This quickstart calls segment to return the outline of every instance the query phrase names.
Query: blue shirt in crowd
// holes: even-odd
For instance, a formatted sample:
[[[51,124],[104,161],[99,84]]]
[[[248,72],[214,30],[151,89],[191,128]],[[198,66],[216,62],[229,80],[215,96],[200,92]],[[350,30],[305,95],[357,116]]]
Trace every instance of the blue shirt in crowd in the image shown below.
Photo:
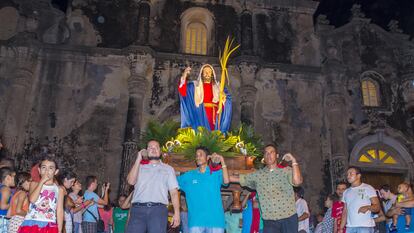
[[[224,211],[221,196],[221,186],[223,183],[223,175],[222,170],[211,172],[208,166],[203,174],[197,169],[186,172],[178,177],[178,181],[180,189],[185,192],[188,209],[188,221],[189,227],[198,227],[225,228]]]
[[[87,190],[86,190],[83,197],[84,197],[85,202],[87,200],[93,200],[94,202],[95,203],[86,209],[88,210],[96,217],[94,218],[88,211],[85,211],[83,215],[83,221],[90,222],[96,222],[96,221],[95,218],[99,219],[98,207],[97,203],[99,199],[99,197],[95,192],[91,192]]]

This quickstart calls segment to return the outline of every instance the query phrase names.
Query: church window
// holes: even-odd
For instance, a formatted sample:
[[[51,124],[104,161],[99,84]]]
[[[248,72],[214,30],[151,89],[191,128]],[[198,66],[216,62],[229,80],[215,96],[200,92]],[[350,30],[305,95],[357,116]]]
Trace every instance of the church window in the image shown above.
[[[389,165],[395,165],[398,163],[397,161],[392,154],[387,151],[381,149],[377,149],[371,148],[362,152],[359,156],[358,162],[365,163],[371,163]]]
[[[186,29],[186,33],[185,46],[185,53],[193,54],[206,55],[207,53],[207,29],[205,25],[201,23],[195,22],[189,24]]]
[[[363,102],[364,106],[372,107],[376,107],[380,106],[379,96],[379,92],[378,83],[370,79],[364,79],[362,82],[362,88]]]
[[[183,12],[181,16],[181,48],[180,50],[182,53],[200,55],[209,55],[214,54],[215,48],[214,42],[215,34],[215,23],[213,14],[209,10],[205,8],[199,7],[192,7]]]

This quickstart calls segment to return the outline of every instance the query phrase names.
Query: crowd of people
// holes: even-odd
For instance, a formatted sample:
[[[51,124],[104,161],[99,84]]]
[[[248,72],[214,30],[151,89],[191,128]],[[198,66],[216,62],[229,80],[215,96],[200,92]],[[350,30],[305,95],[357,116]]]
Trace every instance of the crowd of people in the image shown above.
[[[148,165],[142,163],[143,159],[142,155],[144,151],[139,152],[133,167],[128,176],[128,182],[135,187],[130,219],[125,232],[164,232],[168,228],[166,219],[171,215],[171,226],[176,227],[181,223],[181,231],[193,233],[248,232],[260,232],[269,233],[273,232],[290,233],[294,232],[307,233],[341,233],[410,232],[413,228],[410,217],[411,209],[414,205],[411,185],[407,183],[398,185],[399,197],[392,194],[388,185],[384,185],[380,190],[376,190],[368,184],[363,183],[361,170],[357,167],[349,167],[346,174],[347,182],[338,183],[334,194],[326,195],[325,200],[325,212],[314,219],[315,214],[310,211],[304,197],[304,189],[300,186],[303,180],[298,162],[292,154],[285,154],[281,159],[290,165],[282,167],[276,145],[267,145],[264,149],[264,161],[265,167],[248,174],[238,176],[230,175],[224,160],[222,156],[215,153],[210,154],[207,148],[199,147],[195,149],[195,157],[197,168],[176,177],[173,168],[160,161],[160,146],[155,140],[148,143]],[[253,190],[243,202],[245,207],[242,213],[232,213],[223,207],[220,189],[230,183],[238,183],[243,187]],[[183,212],[179,204],[178,189],[185,195],[186,204],[185,211],[188,216],[188,222],[179,220]],[[169,211],[164,208],[169,204],[168,193],[173,207]]]
[[[59,170],[59,166],[53,154],[44,154],[41,160],[34,165],[30,172],[16,172],[14,168],[14,161],[6,158],[0,159],[0,233],[90,233],[124,233],[130,207],[126,204],[132,198],[121,195],[116,204],[110,202],[109,197],[110,183],[102,184],[101,197],[95,192],[98,186],[98,178],[94,176],[87,176],[83,184],[72,171]]]
[[[138,152],[133,165],[127,176],[127,182],[135,188],[128,196],[121,195],[116,204],[109,201],[110,183],[103,182],[98,196],[98,178],[94,176],[87,176],[83,184],[72,171],[60,170],[53,155],[47,154],[28,172],[15,172],[12,159],[2,159],[0,163],[0,232],[21,233],[52,233],[56,232],[77,233],[119,232],[136,233],[162,233],[171,232],[194,233],[296,233],[337,233],[414,232],[411,216],[414,200],[413,187],[408,183],[400,183],[397,188],[398,193],[394,194],[391,185],[384,185],[377,191],[370,185],[362,182],[362,173],[358,167],[349,167],[346,174],[347,180],[337,184],[335,192],[324,197],[324,213],[312,213],[304,196],[305,191],[301,186],[303,179],[298,161],[292,154],[288,153],[280,157],[275,145],[265,145],[263,158],[264,168],[255,170],[248,174],[233,175],[228,172],[224,157],[217,153],[212,153],[204,146],[197,147],[194,152],[197,168],[177,175],[174,168],[162,162],[161,149],[158,140],[149,140],[147,148]],[[242,202],[242,207],[239,211],[224,205],[220,189],[236,182],[249,191]]]

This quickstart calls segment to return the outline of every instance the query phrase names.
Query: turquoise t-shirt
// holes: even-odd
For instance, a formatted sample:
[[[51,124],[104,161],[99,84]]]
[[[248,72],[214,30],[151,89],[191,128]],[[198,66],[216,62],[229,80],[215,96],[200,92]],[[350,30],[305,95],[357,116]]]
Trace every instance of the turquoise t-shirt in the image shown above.
[[[252,201],[248,199],[246,208],[243,210],[242,215],[242,220],[243,218],[242,225],[242,233],[249,233],[251,232],[251,228],[253,217],[253,210]]]
[[[224,213],[221,196],[221,186],[223,183],[223,175],[221,170],[210,173],[211,172],[208,166],[203,174],[197,169],[186,172],[178,177],[178,181],[180,189],[185,192],[188,209],[188,223],[189,227],[206,227],[225,228],[225,224]]]
[[[95,192],[91,192],[87,190],[86,190],[83,197],[84,197],[84,200],[93,200],[95,203],[86,209],[89,210],[96,218],[97,219],[99,219],[98,207],[96,202],[98,202],[99,198],[99,197]],[[96,222],[96,221],[94,217],[87,211],[85,211],[83,215],[83,221],[88,222]]]

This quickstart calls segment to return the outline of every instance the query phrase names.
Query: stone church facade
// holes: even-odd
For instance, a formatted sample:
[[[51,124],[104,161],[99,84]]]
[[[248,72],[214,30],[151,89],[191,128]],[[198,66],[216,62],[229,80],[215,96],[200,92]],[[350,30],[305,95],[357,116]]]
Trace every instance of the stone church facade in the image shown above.
[[[44,144],[61,158],[63,166],[73,169],[82,176],[93,174],[114,184],[114,194],[119,192],[120,183],[131,163],[130,154],[149,120],[179,120],[179,101],[177,87],[183,68],[192,66],[191,78],[195,78],[202,63],[211,63],[220,74],[218,61],[219,49],[230,34],[242,46],[229,65],[230,85],[233,104],[233,126],[237,127],[242,122],[252,125],[265,142],[277,142],[282,152],[292,152],[298,156],[305,179],[304,184],[308,201],[315,209],[323,192],[331,189],[335,182],[342,180],[347,165],[361,166],[368,180],[375,185],[382,183],[413,179],[414,87],[414,44],[398,27],[398,22],[390,22],[389,29],[385,30],[371,23],[356,4],[353,8],[349,23],[335,29],[323,15],[312,19],[319,2],[307,0],[280,1],[276,0],[183,1],[179,0],[106,1],[74,0],[63,10],[53,6],[49,0],[38,0],[36,4],[28,0],[7,0],[0,4],[0,135],[8,156],[15,158],[20,168],[28,168]]]

